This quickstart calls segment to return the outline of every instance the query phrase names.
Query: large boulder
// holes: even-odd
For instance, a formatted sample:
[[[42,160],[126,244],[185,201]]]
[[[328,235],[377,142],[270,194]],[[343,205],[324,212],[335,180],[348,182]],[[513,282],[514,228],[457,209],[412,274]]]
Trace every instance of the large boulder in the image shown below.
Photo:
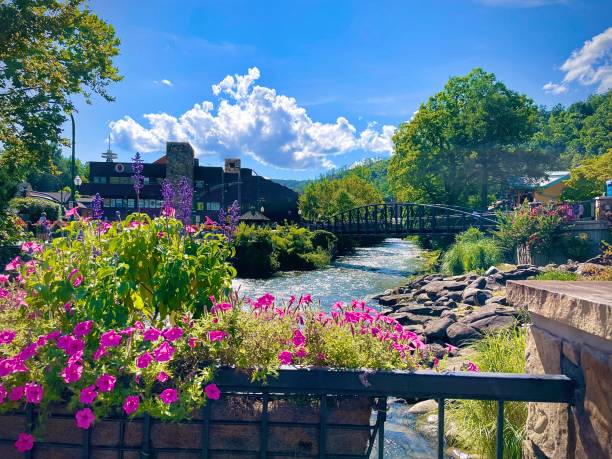
[[[467,288],[478,289],[482,289],[486,287],[487,281],[486,277],[480,276],[474,280],[469,284]]]
[[[469,325],[459,322],[457,322],[452,324],[447,328],[446,332],[450,342],[455,346],[459,346],[481,338],[482,336],[476,329]]]
[[[452,281],[448,281],[441,280],[437,281],[434,281],[427,284],[422,287],[421,291],[428,293],[433,293],[439,296],[443,296],[439,293],[445,290],[452,291],[463,290],[467,286],[467,282]]]
[[[475,311],[468,314],[459,320],[462,324],[463,323],[471,325],[475,322],[492,316],[510,316],[514,318],[518,318],[520,316],[520,312],[516,309],[512,307],[500,306],[496,304],[490,304],[480,308]]]
[[[489,276],[499,273],[499,269],[494,266],[492,266],[486,270],[484,274],[488,277]]]
[[[486,300],[492,297],[491,291],[474,288],[466,288],[462,295],[462,301],[467,304],[471,304],[480,306],[485,304]]]
[[[446,331],[449,326],[455,322],[455,318],[450,317],[441,318],[432,320],[426,324],[423,333],[426,337],[428,342],[445,340],[447,335],[446,336]]]
[[[384,306],[391,306],[399,303],[405,301],[412,299],[412,293],[408,293],[406,294],[393,294],[382,296],[378,298],[379,303]]]
[[[395,312],[405,312],[414,314],[418,315],[431,316],[439,316],[448,308],[441,306],[427,305],[417,305],[403,306]]]
[[[432,319],[432,316],[419,315],[407,312],[396,312],[388,315],[390,317],[394,318],[402,325],[424,324]]]
[[[488,333],[499,330],[516,326],[518,322],[516,317],[509,315],[494,315],[470,323],[470,326],[477,330],[481,333]]]

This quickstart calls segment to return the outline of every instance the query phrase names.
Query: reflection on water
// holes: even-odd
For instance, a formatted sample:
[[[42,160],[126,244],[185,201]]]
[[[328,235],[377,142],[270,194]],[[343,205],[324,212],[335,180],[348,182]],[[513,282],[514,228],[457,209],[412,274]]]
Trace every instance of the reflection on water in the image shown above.
[[[349,301],[353,299],[368,299],[402,282],[406,277],[415,272],[418,265],[416,257],[420,251],[414,243],[398,239],[387,239],[382,244],[372,247],[359,248],[352,254],[340,257],[327,269],[303,272],[285,272],[268,279],[235,279],[234,288],[239,289],[240,294],[254,298],[268,292],[282,299],[288,299],[292,294],[298,297],[302,294],[311,293],[314,300],[319,300],[323,309],[328,309],[337,301]]]

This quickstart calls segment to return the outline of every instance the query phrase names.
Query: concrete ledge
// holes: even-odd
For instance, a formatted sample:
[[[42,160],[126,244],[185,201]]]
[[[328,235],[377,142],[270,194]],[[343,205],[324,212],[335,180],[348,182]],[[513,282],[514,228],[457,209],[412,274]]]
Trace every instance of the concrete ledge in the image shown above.
[[[509,304],[527,309],[529,312],[607,340],[612,340],[612,282],[570,281],[509,281],[507,287],[508,291],[507,296]]]

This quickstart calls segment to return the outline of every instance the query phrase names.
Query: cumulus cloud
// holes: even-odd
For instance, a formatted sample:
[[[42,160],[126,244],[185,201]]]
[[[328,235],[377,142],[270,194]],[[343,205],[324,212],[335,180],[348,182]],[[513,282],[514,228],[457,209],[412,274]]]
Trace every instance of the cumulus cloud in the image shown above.
[[[219,100],[216,109],[212,101],[198,103],[178,117],[165,113],[145,113],[146,127],[128,116],[110,123],[113,139],[121,147],[142,152],[163,151],[166,141],[189,141],[199,155],[230,155],[235,156],[248,155],[263,164],[289,169],[330,168],[334,166],[332,158],[356,150],[389,154],[392,150],[391,137],[396,129],[391,125],[378,126],[373,122],[360,132],[344,117],[340,116],[332,124],[312,120],[303,107],[299,106],[295,98],[277,93],[275,89],[254,84],[260,77],[260,70],[255,67],[249,69],[246,75],[228,75],[220,82],[212,86],[212,92]]]
[[[542,87],[546,93],[559,94],[566,92],[573,81],[585,86],[598,85],[597,92],[604,92],[612,87],[612,26],[603,32],[586,41],[581,49],[573,52],[560,68],[565,74],[560,84],[549,82]]]
[[[163,80],[154,80],[154,84],[162,85],[170,87],[174,86],[173,85],[173,84],[170,80],[166,79],[161,79]]]

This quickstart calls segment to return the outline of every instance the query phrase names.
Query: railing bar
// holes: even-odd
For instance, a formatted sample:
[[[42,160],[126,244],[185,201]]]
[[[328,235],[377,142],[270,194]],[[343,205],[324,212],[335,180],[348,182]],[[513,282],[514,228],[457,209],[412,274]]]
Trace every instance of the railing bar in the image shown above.
[[[444,459],[444,451],[445,445],[444,436],[444,432],[445,418],[444,420],[445,412],[445,399],[441,397],[438,401],[438,434],[437,432],[438,438],[438,459]]]
[[[31,404],[28,404],[26,410],[26,431],[27,433],[31,433],[34,429],[34,425],[33,408]],[[36,442],[33,449],[30,450],[25,453],[25,458],[28,459],[32,459],[33,455],[34,448],[37,448],[36,447]]]
[[[327,434],[327,394],[323,393],[320,397],[320,404],[319,417],[320,423],[319,446],[319,458],[324,459],[326,456],[327,446],[326,448]]]
[[[377,423],[379,423],[378,446],[378,455],[379,459],[384,459],[385,428],[386,417],[387,413],[387,398],[383,397],[380,401],[380,405],[379,410],[377,413]]]
[[[124,459],[124,453],[123,449],[125,444],[125,419],[123,419],[119,421],[119,459]]]
[[[90,459],[91,455],[91,429],[87,429],[83,431],[82,459]]]
[[[214,400],[208,399],[206,404],[203,409],[202,439],[201,440],[202,448],[201,455],[202,459],[208,459],[209,455],[210,435],[210,426],[211,406]]]
[[[269,394],[266,390],[262,396],[262,413],[260,431],[260,459],[266,459],[267,455],[268,425]]]
[[[504,403],[502,399],[497,402],[497,424],[496,451],[496,455],[497,459],[503,459],[504,435]]]
[[[150,456],[150,445],[151,423],[151,419],[149,414],[145,414],[143,418],[143,438],[140,453],[140,459],[148,459]]]

